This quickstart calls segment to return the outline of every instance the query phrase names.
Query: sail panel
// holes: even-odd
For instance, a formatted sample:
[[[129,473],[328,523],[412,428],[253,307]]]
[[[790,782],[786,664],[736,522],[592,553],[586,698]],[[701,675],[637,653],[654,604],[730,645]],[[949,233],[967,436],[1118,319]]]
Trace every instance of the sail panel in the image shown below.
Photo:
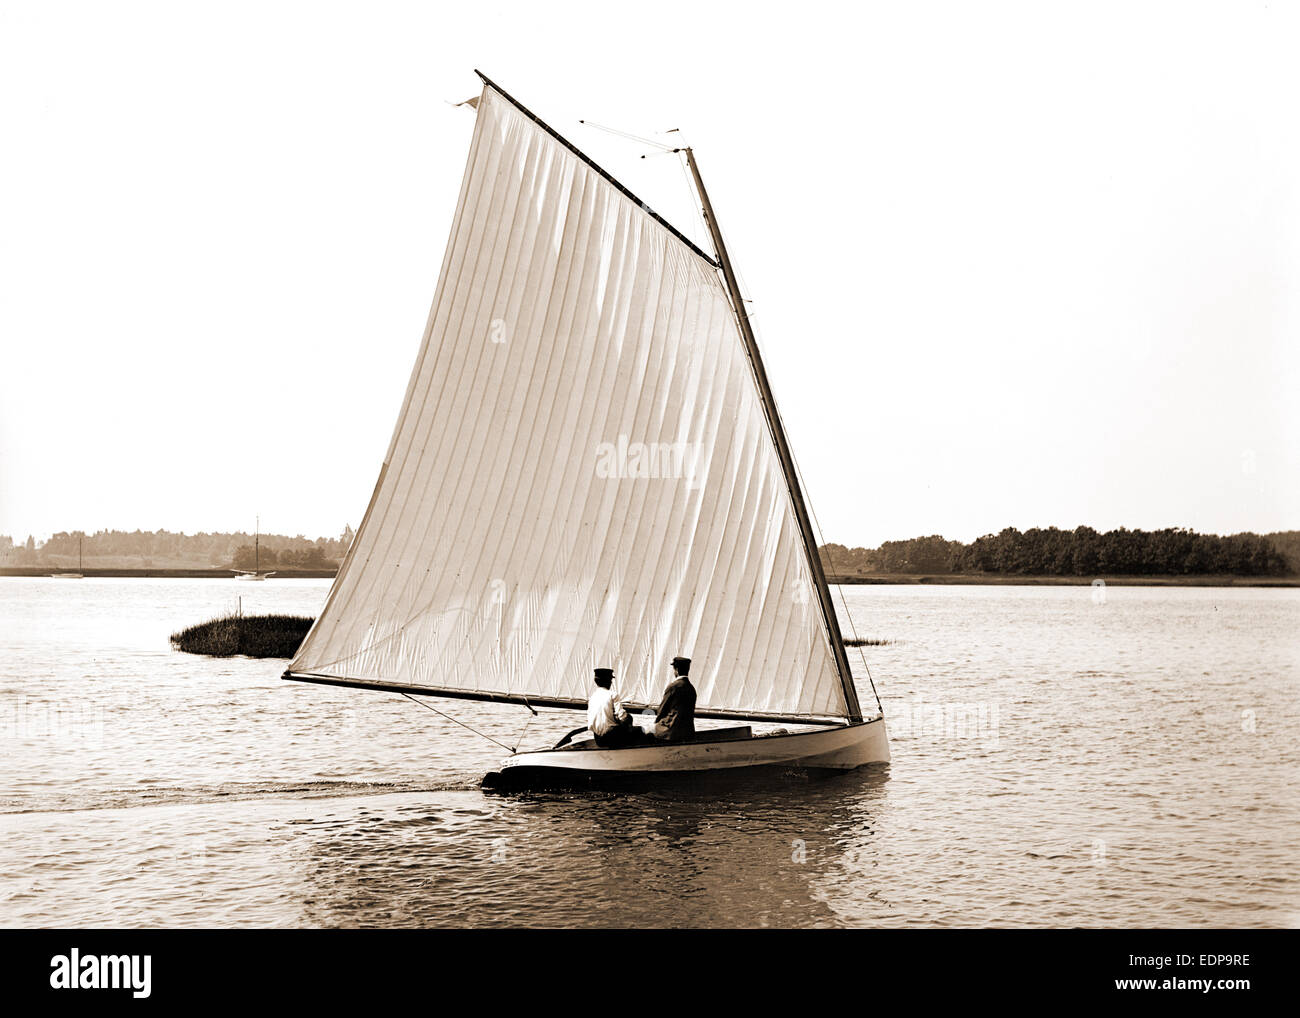
[[[373,499],[322,612],[291,666],[291,673],[455,694],[584,703],[594,666],[614,667],[621,696],[654,704],[668,681],[672,656],[690,656],[700,711],[798,717],[844,717],[846,702],[786,482],[728,296],[713,262],[489,84],[483,91],[461,195],[424,339]]]

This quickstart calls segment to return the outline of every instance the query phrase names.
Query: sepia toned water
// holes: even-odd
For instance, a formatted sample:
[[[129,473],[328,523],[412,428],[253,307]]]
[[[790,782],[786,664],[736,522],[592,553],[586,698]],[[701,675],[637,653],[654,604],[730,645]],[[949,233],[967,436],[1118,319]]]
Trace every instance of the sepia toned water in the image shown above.
[[[401,696],[281,682],[285,661],[211,660],[172,652],[169,633],[227,610],[317,614],[329,581],[0,579],[0,926],[1089,926],[1294,926],[1300,923],[1300,887],[1295,870],[1300,813],[1300,589],[868,586],[843,589],[860,635],[895,642],[865,649],[890,725],[893,765],[845,775],[668,794],[490,794],[476,786],[504,751]],[[509,745],[542,746],[581,722],[571,713],[435,700],[431,703]],[[866,703],[872,699],[857,651],[850,651]]]

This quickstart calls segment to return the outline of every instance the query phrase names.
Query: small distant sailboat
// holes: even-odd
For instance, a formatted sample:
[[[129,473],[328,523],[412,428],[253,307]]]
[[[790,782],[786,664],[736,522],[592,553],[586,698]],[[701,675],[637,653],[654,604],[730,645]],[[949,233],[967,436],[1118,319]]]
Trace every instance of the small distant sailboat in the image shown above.
[[[256,517],[255,527],[255,565],[252,571],[235,569],[235,579],[243,581],[262,581],[270,576],[275,575],[275,571],[263,573],[259,571],[260,561],[260,517]]]
[[[69,579],[80,579],[84,578],[83,568],[83,537],[79,534],[78,553],[78,570],[75,572],[61,572],[52,574],[52,578]]]
[[[755,723],[699,731],[687,741],[599,749],[588,735],[533,751],[514,751],[484,783],[506,787],[631,775],[655,778],[768,768],[847,770],[891,759],[879,697],[870,713],[861,706],[793,460],[738,284],[691,148],[683,148],[717,256],[707,254],[501,88],[481,74],[483,86],[461,194],[422,346],[368,509],[320,613],[283,678],[421,696],[483,700],[542,708],[585,709],[594,666],[613,667],[630,710],[654,710],[676,654],[692,658],[697,718]]]

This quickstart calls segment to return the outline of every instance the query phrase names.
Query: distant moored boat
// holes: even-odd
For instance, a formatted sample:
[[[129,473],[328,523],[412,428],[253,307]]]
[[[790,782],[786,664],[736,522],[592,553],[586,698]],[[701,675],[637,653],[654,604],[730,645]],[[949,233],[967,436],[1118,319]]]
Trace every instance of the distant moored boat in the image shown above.
[[[236,574],[234,579],[244,581],[264,581],[268,576],[276,575],[274,571],[263,573],[259,571],[260,559],[260,517],[257,516],[255,526],[255,565],[253,571],[233,569]]]
[[[62,572],[51,574],[52,578],[69,579],[79,579],[84,578],[83,569],[82,551],[83,537],[79,534],[78,569],[76,572]]]

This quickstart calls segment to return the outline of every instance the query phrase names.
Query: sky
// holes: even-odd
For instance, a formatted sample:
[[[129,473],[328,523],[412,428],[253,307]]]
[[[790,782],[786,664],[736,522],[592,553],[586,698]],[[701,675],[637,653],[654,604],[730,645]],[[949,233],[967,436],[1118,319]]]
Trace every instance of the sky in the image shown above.
[[[452,105],[479,92],[479,67],[702,244],[706,236],[678,159],[577,121],[693,145],[754,313],[767,368],[823,539],[853,546],[934,533],[965,541],[1007,526],[1184,527],[1215,533],[1300,529],[1300,117],[1300,11],[1282,3],[652,3],[30,3],[0,0],[0,534],[43,537],[60,530],[238,531],[336,535],[365,512],[421,338],[461,181],[474,114]]]

